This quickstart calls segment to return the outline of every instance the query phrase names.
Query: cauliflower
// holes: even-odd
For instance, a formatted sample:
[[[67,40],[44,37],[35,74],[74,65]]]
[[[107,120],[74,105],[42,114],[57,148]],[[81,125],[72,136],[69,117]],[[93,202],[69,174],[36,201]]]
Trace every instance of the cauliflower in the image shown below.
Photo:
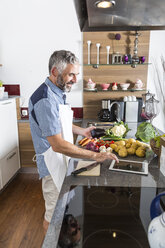
[[[125,126],[121,124],[122,125],[115,125],[112,129],[111,127],[111,132],[116,136],[120,137],[123,136],[126,131],[126,130]]]

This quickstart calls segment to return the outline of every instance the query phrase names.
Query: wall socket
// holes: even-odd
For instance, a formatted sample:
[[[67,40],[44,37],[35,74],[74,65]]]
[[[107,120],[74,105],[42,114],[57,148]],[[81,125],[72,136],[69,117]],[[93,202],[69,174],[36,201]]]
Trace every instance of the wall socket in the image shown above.
[[[28,111],[24,109],[22,111],[22,116],[27,116],[28,115]]]
[[[20,109],[21,114],[21,118],[28,118],[29,117],[28,108],[24,107],[21,107],[21,111]]]

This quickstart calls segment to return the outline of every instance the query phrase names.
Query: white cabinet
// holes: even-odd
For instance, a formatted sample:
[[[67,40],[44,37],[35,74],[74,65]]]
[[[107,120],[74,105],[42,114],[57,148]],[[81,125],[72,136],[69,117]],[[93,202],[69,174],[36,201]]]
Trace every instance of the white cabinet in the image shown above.
[[[17,122],[16,103],[14,97],[13,99],[9,99],[0,101],[0,189],[4,186],[17,171],[20,167],[19,157],[18,138],[18,129]]]
[[[1,160],[1,166],[0,164],[1,170],[1,177],[2,187],[8,182],[17,171],[19,168],[19,162],[18,164],[19,158],[18,149],[16,148],[12,151],[6,156],[2,159]]]

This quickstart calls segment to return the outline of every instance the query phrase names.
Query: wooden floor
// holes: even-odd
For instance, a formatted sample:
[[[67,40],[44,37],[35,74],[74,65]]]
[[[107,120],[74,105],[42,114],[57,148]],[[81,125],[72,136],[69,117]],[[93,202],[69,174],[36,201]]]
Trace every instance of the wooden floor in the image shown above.
[[[41,248],[44,236],[42,225],[43,218],[44,212],[44,201],[42,196],[41,185],[41,180],[38,179],[38,174],[19,173],[0,194],[0,248]]]

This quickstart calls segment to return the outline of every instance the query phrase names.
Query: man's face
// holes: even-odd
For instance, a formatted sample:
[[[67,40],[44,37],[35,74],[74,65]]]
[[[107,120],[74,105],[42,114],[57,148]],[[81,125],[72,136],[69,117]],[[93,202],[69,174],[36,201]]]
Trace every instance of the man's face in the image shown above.
[[[65,92],[70,92],[73,84],[77,82],[77,76],[79,73],[79,65],[78,63],[76,64],[68,64],[64,71],[60,74],[58,74],[56,83],[58,87],[64,91]]]

